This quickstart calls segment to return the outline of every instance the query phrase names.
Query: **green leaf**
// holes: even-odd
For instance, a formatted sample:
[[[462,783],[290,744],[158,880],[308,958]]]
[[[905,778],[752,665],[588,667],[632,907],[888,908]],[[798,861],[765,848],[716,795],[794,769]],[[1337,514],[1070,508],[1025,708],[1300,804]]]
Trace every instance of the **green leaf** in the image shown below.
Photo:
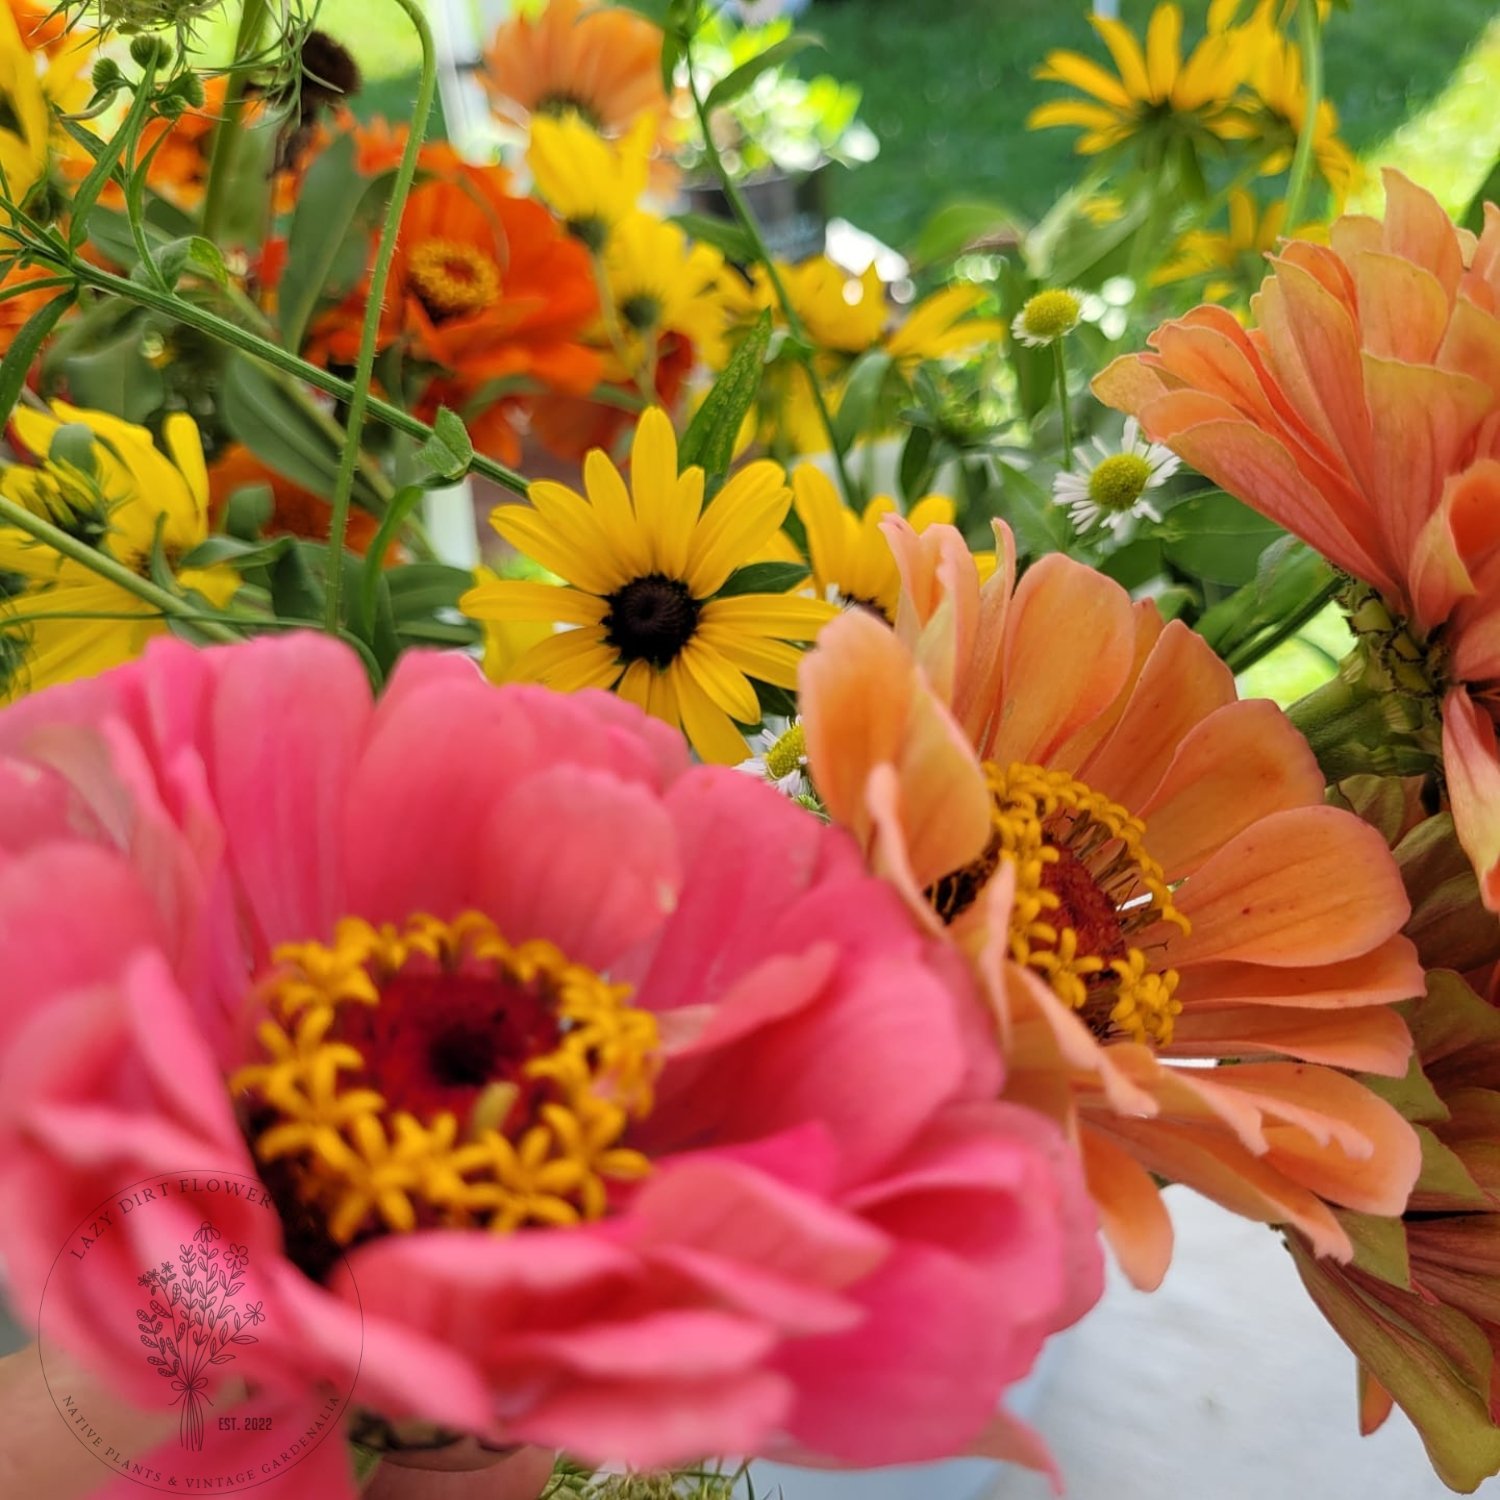
[[[933,456],[937,443],[932,429],[915,425],[910,430],[902,451],[898,473],[900,489],[909,508],[925,495],[933,480],[937,465]]]
[[[1460,225],[1476,234],[1482,233],[1485,219],[1485,204],[1491,202],[1500,202],[1500,159],[1496,160],[1486,178],[1470,201],[1460,221]]]
[[[1326,588],[1333,574],[1328,564],[1312,549],[1288,536],[1276,540],[1262,554],[1253,580],[1202,614],[1195,626],[1222,659],[1231,659],[1243,653],[1255,640],[1301,610]]]
[[[762,718],[771,717],[791,719],[797,714],[797,704],[795,694],[788,690],[752,677],[750,681],[762,713]]]
[[[756,401],[763,375],[765,356],[771,336],[771,316],[765,310],[732,355],[693,418],[679,446],[679,469],[701,466],[710,482],[727,473],[733,461],[735,442],[745,417]]]
[[[36,310],[17,333],[0,361],[0,427],[7,423],[23,388],[29,371],[43,344],[65,312],[73,305],[77,293],[66,289]]]
[[[323,427],[286,388],[281,379],[245,357],[234,356],[227,365],[221,395],[220,414],[228,430],[272,469],[314,494],[326,498],[334,492],[340,454]],[[364,508],[379,513],[381,503],[362,476],[355,474],[355,498]]]
[[[228,271],[223,255],[213,242],[199,235],[189,235],[170,242],[164,246],[157,257],[159,268],[173,285],[182,275],[190,273],[222,287],[228,286]]]
[[[1404,1223],[1400,1218],[1391,1219],[1349,1210],[1333,1209],[1335,1216],[1348,1235],[1354,1248],[1354,1266],[1401,1289],[1410,1289],[1410,1263]]]
[[[1422,1148],[1422,1170],[1412,1193],[1413,1206],[1440,1206],[1446,1209],[1459,1208],[1481,1209],[1489,1206],[1490,1199],[1470,1173],[1457,1153],[1445,1144],[1426,1126],[1417,1123],[1413,1126]],[[1427,1199],[1440,1200],[1440,1204],[1427,1205]]]
[[[807,578],[810,570],[804,564],[776,561],[747,564],[733,572],[715,597],[722,598],[754,593],[784,594]]]
[[[327,551],[322,546],[309,542],[296,542],[281,555],[271,571],[270,593],[273,611],[279,619],[322,624],[325,594],[320,570]],[[315,552],[318,568],[312,567]]]
[[[1019,551],[1025,556],[1033,557],[1056,551],[1066,551],[1071,539],[1071,530],[1063,510],[1053,502],[1049,491],[1029,474],[1011,465],[1001,462],[997,465],[1002,481],[998,514],[1009,523],[1014,531]]]
[[[757,252],[752,240],[738,224],[726,218],[685,211],[671,218],[691,239],[715,247],[730,261],[740,265],[748,265],[756,259]]]
[[[730,103],[748,90],[763,73],[780,65],[809,47],[824,45],[821,38],[809,33],[797,32],[772,45],[750,60],[734,69],[711,88],[704,102],[707,112]]]
[[[1228,495],[1217,491],[1181,502],[1166,514],[1159,531],[1167,559],[1175,566],[1200,579],[1238,588],[1254,579],[1261,555],[1268,545],[1285,534],[1280,527]]]
[[[166,392],[164,376],[142,356],[140,325],[132,318],[112,337],[102,342],[81,344],[79,352],[69,352],[61,361],[71,400],[83,407],[108,411],[130,422],[142,423],[162,406]]]
[[[276,563],[294,544],[294,538],[285,535],[252,543],[233,535],[222,534],[209,537],[181,559],[182,569],[204,569],[226,562],[242,572],[248,568],[265,566]]]
[[[910,251],[911,260],[919,266],[951,259],[976,241],[1017,223],[1017,215],[994,200],[964,198],[952,200],[939,207],[920,229]]]
[[[76,250],[89,232],[89,219],[99,196],[129,144],[139,136],[152,103],[152,89],[139,88],[119,128],[100,151],[94,163],[74,194],[70,205],[71,223],[69,234],[70,249]]]
[[[368,636],[374,627],[384,568],[383,561],[389,545],[406,519],[426,492],[419,484],[403,487],[393,498],[365,555],[358,584],[359,620],[362,631]]]
[[[258,541],[262,530],[274,514],[275,505],[274,494],[270,484],[256,483],[240,486],[230,496],[225,514],[224,529],[227,534],[243,541]]]
[[[350,292],[365,272],[369,254],[369,232],[383,211],[394,175],[388,173],[372,179],[356,171],[356,143],[351,135],[342,135],[314,161],[303,183],[288,234],[287,261],[278,290],[278,316],[284,347],[297,351],[320,298],[336,298]]]
[[[399,629],[404,629],[410,620],[430,617],[437,610],[456,608],[458,599],[473,586],[473,576],[469,570],[443,564],[422,562],[385,570],[384,577],[389,588],[393,611]]]
[[[433,433],[417,452],[416,459],[434,478],[450,483],[458,481],[467,472],[475,457],[474,447],[462,419],[448,407],[440,407],[432,424]]]
[[[867,352],[856,361],[845,382],[843,393],[833,424],[836,438],[843,450],[847,451],[872,423],[879,409],[882,390],[893,363],[889,353],[876,349]],[[815,371],[809,366],[808,379],[818,379]]]

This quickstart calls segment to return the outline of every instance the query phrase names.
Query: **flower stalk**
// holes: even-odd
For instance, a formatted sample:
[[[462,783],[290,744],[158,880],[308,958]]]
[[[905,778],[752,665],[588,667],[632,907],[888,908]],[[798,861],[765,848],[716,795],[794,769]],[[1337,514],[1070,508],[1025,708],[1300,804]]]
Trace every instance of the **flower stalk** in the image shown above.
[[[1303,58],[1305,82],[1304,118],[1290,172],[1285,201],[1285,224],[1289,229],[1301,222],[1314,164],[1318,115],[1324,98],[1324,75],[1320,12],[1317,3],[1306,3],[1298,7],[1299,42]]]

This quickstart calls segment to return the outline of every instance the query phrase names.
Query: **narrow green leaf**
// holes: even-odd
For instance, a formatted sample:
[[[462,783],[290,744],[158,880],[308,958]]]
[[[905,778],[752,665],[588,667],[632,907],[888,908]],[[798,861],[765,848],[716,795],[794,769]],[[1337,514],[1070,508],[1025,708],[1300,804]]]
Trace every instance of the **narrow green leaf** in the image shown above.
[[[103,147],[72,199],[70,206],[71,226],[69,233],[70,248],[77,250],[88,233],[88,220],[99,196],[129,144],[137,138],[144,124],[152,102],[152,89],[142,87],[137,89],[131,105],[119,128]]]
[[[387,570],[384,576],[388,586],[398,629],[405,629],[407,622],[421,618],[429,618],[435,610],[456,608],[458,599],[473,586],[473,576],[469,570],[444,564],[423,562],[410,564]]]
[[[804,564],[776,561],[747,564],[733,572],[715,597],[722,598],[754,593],[782,594],[797,586],[807,578],[809,570]]]
[[[922,226],[911,248],[911,258],[916,264],[925,265],[950,259],[978,240],[1017,223],[1017,215],[996,201],[964,198],[952,200],[939,207]]]
[[[0,363],[0,427],[7,423],[24,386],[27,375],[43,344],[65,312],[73,305],[77,292],[70,290],[61,293],[36,310],[15,336]]]
[[[835,435],[846,452],[872,424],[879,409],[881,394],[892,365],[891,356],[884,351],[877,349],[868,352],[858,359],[848,375],[834,423]],[[809,367],[808,379],[817,379],[815,371]]]
[[[686,212],[673,216],[672,220],[693,240],[712,246],[736,264],[747,265],[756,258],[756,251],[753,243],[745,231],[729,219],[692,212]]]
[[[770,69],[775,68],[809,47],[824,45],[821,38],[809,33],[795,32],[734,69],[711,88],[704,102],[705,109],[709,111],[732,102],[750,88],[759,77]]]
[[[902,450],[898,473],[901,492],[909,507],[925,494],[932,481],[936,467],[933,456],[936,440],[933,432],[929,427],[912,426]]]
[[[232,565],[238,570],[269,565],[276,562],[293,546],[294,538],[285,535],[256,542],[248,542],[232,535],[218,534],[209,537],[183,557],[181,564],[182,569],[202,569],[225,563]]]
[[[474,447],[462,419],[448,407],[440,407],[432,424],[433,434],[416,453],[416,460],[436,479],[451,483],[461,479],[468,470],[475,456]]]
[[[735,442],[745,417],[756,401],[763,375],[765,357],[771,335],[771,315],[765,310],[737,348],[690,423],[679,447],[679,468],[684,470],[695,465],[702,467],[710,481],[727,473],[732,463]]]
[[[346,134],[318,156],[308,172],[288,232],[287,261],[278,290],[278,316],[284,346],[294,351],[299,348],[319,299],[346,294],[364,272],[368,255],[368,229],[379,216],[389,192],[392,174],[371,178],[356,171],[356,142]]]

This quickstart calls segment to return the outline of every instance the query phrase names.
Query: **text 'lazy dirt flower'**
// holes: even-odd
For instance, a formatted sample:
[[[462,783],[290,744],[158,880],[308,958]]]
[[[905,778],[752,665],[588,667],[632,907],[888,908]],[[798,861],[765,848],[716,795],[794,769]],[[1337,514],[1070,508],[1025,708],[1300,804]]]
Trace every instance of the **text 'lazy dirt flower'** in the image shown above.
[[[1044,1336],[1086,1308],[1100,1285],[1086,1201],[1059,1131],[1029,1112],[993,1102],[1000,1075],[965,980],[913,926],[846,839],[743,775],[691,765],[680,736],[609,696],[490,686],[459,657],[407,656],[376,703],[354,654],[322,637],[296,636],[209,652],[163,642],[128,669],[33,697],[0,715],[0,795],[9,809],[0,872],[0,954],[12,1003],[0,1018],[0,1207],[11,1213],[6,1269],[19,1299],[35,1298],[79,1209],[176,1158],[211,1171],[261,1175],[280,1211],[213,1220],[255,1263],[266,1319],[234,1362],[264,1412],[319,1379],[356,1384],[355,1403],[389,1418],[655,1466],[711,1452],[804,1451],[855,1464],[932,1458],[986,1439],[1003,1389],[1028,1368]],[[147,1379],[133,1319],[114,1326],[94,1305],[60,1309],[74,1346],[128,1395]],[[132,1289],[141,1269],[127,1224],[92,1265]],[[324,1496],[352,1494],[339,1443],[307,1460]],[[208,1218],[194,1182],[177,1201],[186,1223]]]

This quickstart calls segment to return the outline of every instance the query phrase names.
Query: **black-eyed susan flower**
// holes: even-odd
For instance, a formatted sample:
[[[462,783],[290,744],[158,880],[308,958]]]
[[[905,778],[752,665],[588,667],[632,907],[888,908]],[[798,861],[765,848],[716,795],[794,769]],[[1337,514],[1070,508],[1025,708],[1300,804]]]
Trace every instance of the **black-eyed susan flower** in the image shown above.
[[[37,466],[13,465],[0,474],[0,493],[145,577],[150,573],[154,553],[183,583],[217,605],[226,603],[238,585],[237,574],[225,567],[179,570],[179,564],[208,534],[209,486],[198,431],[187,415],[171,414],[164,425],[165,454],[157,448],[147,430],[110,415],[54,402],[48,414],[19,407],[11,419],[15,439],[39,460]],[[0,528],[0,573],[20,582],[0,602],[0,628],[7,668],[0,696],[6,698],[103,671],[138,656],[148,640],[166,629],[160,613],[129,590],[13,528]]]
[[[603,250],[615,227],[635,210],[645,187],[653,132],[652,121],[644,115],[619,142],[606,140],[574,112],[558,117],[541,115],[533,118],[527,158],[537,193],[562,220],[570,233],[596,255]]]
[[[748,754],[740,725],[757,725],[763,717],[754,682],[793,690],[802,647],[837,610],[824,601],[793,595],[733,591],[732,575],[765,548],[786,516],[792,499],[781,467],[768,461],[752,463],[733,476],[705,508],[703,470],[678,470],[676,438],[666,414],[656,407],[643,414],[634,438],[629,487],[609,457],[597,448],[584,461],[585,496],[554,482],[537,482],[529,488],[530,505],[502,505],[492,514],[492,523],[507,543],[565,581],[562,586],[530,580],[501,580],[479,584],[460,601],[465,612],[479,621],[547,621],[566,627],[521,653],[510,675],[565,691],[609,688],[686,733],[704,760],[734,764]]]
[[[887,515],[900,514],[893,499],[876,495],[860,513],[845,503],[824,471],[805,463],[792,472],[794,507],[807,538],[807,558],[811,568],[811,583],[817,595],[843,607],[854,606],[868,608],[894,624],[901,583],[897,561],[880,523]],[[913,505],[906,519],[918,534],[934,524],[952,524],[955,512],[952,500],[942,495],[928,495]]]
[[[1182,10],[1176,2],[1157,5],[1148,24],[1145,45],[1120,21],[1093,15],[1090,20],[1112,56],[1117,74],[1076,51],[1051,51],[1035,75],[1041,80],[1066,84],[1089,96],[1088,100],[1055,100],[1042,105],[1027,118],[1028,129],[1070,125],[1085,130],[1076,147],[1081,154],[1095,154],[1147,135],[1225,136],[1251,57],[1236,32],[1222,23],[1235,7],[1217,0],[1210,8],[1208,32],[1185,58],[1182,49]]]
[[[1075,529],[1082,534],[1100,523],[1116,532],[1130,518],[1142,516],[1158,522],[1161,518],[1146,496],[1178,471],[1181,462],[1166,446],[1144,440],[1137,421],[1128,418],[1119,446],[1108,445],[1098,438],[1075,451],[1075,470],[1059,474],[1053,484],[1054,502],[1067,509]]]
[[[1181,235],[1170,258],[1150,278],[1154,286],[1205,278],[1204,295],[1211,301],[1221,301],[1257,284],[1267,269],[1265,262],[1285,233],[1285,202],[1278,201],[1261,208],[1250,192],[1237,188],[1229,196],[1226,226],[1221,230],[1195,229]],[[1293,238],[1325,241],[1327,236],[1326,227],[1310,223],[1290,231]]]

